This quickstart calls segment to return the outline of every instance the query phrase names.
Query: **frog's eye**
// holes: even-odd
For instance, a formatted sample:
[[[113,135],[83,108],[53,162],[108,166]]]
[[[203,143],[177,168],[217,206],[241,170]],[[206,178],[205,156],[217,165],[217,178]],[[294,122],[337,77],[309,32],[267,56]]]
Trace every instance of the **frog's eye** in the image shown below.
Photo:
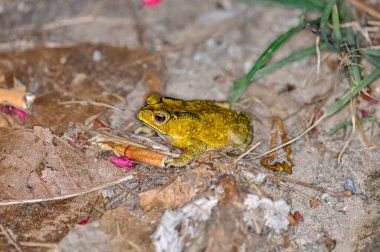
[[[161,113],[156,113],[154,116],[154,121],[160,124],[164,122],[165,122],[166,119],[166,115],[165,115]]]

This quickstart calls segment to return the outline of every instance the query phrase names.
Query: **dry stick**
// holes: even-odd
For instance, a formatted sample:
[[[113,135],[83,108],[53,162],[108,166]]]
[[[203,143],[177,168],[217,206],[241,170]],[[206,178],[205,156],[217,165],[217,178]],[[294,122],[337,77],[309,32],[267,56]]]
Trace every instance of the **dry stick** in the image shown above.
[[[331,196],[337,197],[342,196],[352,196],[352,193],[349,191],[331,191],[320,186],[315,185],[302,181],[289,178],[281,177],[278,176],[274,174],[267,172],[263,172],[259,169],[254,167],[249,167],[250,170],[253,170],[257,172],[263,173],[270,179],[274,179],[292,183],[309,188],[316,191],[329,194]]]
[[[123,182],[134,179],[136,177],[133,175],[129,175],[127,176],[114,181],[108,182],[98,186],[79,192],[65,195],[52,197],[44,198],[31,199],[17,200],[12,200],[0,201],[0,206],[5,206],[9,205],[22,204],[32,203],[43,202],[66,199],[86,194],[116,185]]]
[[[128,118],[134,117],[132,115],[124,111],[123,110],[111,105],[104,103],[97,102],[81,101],[68,101],[66,102],[61,102],[58,104],[65,105],[79,104],[82,105],[91,105],[104,107],[113,109],[121,113]]]
[[[338,192],[330,191],[320,186],[315,185],[305,182],[293,179],[281,177],[279,177],[275,175],[270,173],[266,173],[267,176],[270,177],[274,177],[274,178],[279,180],[288,182],[300,185],[323,193],[327,193],[332,196],[336,197],[341,196],[350,196],[353,194],[349,191],[342,191]]]
[[[361,120],[356,120],[358,130],[361,135],[362,138],[364,142],[367,147],[369,146],[369,141],[367,136],[363,127],[363,124],[359,121]]]
[[[309,200],[316,200],[307,195],[293,188],[291,190],[289,187],[290,190],[304,197]]]
[[[118,143],[123,144],[130,145],[138,147],[145,149],[147,148],[146,146],[132,141],[128,139],[115,135],[113,135],[109,133],[102,133],[89,129],[85,127],[80,127],[83,129],[88,132],[96,134],[91,140],[92,141],[97,143],[100,142],[111,141],[118,144]]]
[[[322,120],[326,118],[326,116],[325,114],[312,125],[301,134],[298,136],[292,139],[287,142],[280,145],[257,156],[252,158],[252,160],[257,159],[259,158],[267,155],[288,145],[296,141],[302,137],[310,131],[319,124]]]
[[[378,98],[370,94],[365,90],[360,91],[365,94],[365,95],[378,102],[380,102],[380,98]]]
[[[368,25],[376,26],[380,26],[380,21],[368,20],[367,24],[368,22]]]
[[[376,146],[372,146],[365,148],[361,149],[361,151],[372,151],[378,148],[380,148],[380,145],[374,145]]]
[[[53,243],[37,242],[24,242],[20,241],[19,244],[25,247],[35,247],[46,248],[50,248],[55,249],[58,245],[57,243]]]
[[[320,37],[318,35],[316,38],[316,45],[317,61],[317,80],[319,79],[320,73],[320,69],[321,59],[320,55],[321,57],[319,46],[320,41]]]
[[[351,3],[353,5],[358,9],[361,11],[365,12],[378,19],[380,19],[380,11],[373,6],[367,4],[361,1],[357,0],[347,0],[347,2]]]
[[[351,115],[352,127],[349,138],[348,139],[342,149],[340,153],[339,152],[338,160],[338,164],[342,163],[341,162],[341,158],[343,154],[347,148],[349,144],[350,143],[356,128],[356,119],[353,106],[353,99],[351,99],[350,103]]]
[[[133,21],[126,20],[125,18],[115,18],[100,16],[88,15],[86,16],[82,16],[66,19],[59,20],[45,25],[42,28],[42,30],[51,30],[64,27],[77,25],[94,22],[95,21],[100,23],[111,24],[121,24],[125,26],[130,26],[135,25]]]
[[[257,143],[244,153],[240,155],[240,156],[236,158],[234,162],[236,163],[237,162],[249,153],[259,145],[262,143],[260,142]]]
[[[12,234],[11,230],[9,230],[0,223],[0,228],[2,232],[2,234],[6,237],[8,242],[13,245],[18,252],[22,252],[23,251],[19,245],[17,241]]]

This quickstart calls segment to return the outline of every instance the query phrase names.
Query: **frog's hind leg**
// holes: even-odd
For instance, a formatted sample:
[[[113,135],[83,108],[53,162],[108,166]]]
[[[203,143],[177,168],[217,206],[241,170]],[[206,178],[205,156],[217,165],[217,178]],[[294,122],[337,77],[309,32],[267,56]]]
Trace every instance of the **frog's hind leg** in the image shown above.
[[[207,148],[207,144],[204,142],[200,140],[196,139],[191,139],[191,146],[190,144],[182,154],[177,158],[169,159],[165,161],[165,167],[179,167],[184,166],[189,163],[195,158],[201,155]]]
[[[244,113],[240,113],[237,118],[237,125],[231,126],[228,130],[228,136],[229,142],[239,149],[243,152],[244,152],[247,147],[250,143],[252,139],[250,125],[250,121],[249,117],[245,114]]]

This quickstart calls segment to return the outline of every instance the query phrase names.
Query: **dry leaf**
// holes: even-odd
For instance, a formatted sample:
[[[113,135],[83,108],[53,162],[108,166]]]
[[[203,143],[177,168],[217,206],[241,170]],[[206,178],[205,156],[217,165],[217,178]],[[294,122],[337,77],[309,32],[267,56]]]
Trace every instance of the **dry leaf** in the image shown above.
[[[51,133],[48,129],[40,127],[35,127],[33,131],[29,130],[10,130],[6,132],[0,133],[0,148],[1,152],[0,171],[0,201],[30,199],[60,196],[85,190],[99,185],[103,183],[115,180],[126,174],[124,171],[116,168],[109,162],[105,160],[95,160],[94,156],[87,157],[81,152]]]

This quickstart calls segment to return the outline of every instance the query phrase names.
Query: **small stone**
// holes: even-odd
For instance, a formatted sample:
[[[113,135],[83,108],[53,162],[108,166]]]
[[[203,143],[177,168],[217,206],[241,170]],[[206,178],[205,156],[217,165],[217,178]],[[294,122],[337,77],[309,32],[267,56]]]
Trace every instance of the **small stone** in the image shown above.
[[[101,52],[99,50],[95,50],[92,55],[92,57],[93,61],[98,62],[101,60],[102,56]]]
[[[353,195],[357,194],[356,188],[354,183],[352,179],[348,179],[344,182],[343,187],[346,191],[348,191],[352,192]]]
[[[106,189],[102,190],[102,197],[105,199],[112,199],[114,197],[115,193],[113,189]]]

